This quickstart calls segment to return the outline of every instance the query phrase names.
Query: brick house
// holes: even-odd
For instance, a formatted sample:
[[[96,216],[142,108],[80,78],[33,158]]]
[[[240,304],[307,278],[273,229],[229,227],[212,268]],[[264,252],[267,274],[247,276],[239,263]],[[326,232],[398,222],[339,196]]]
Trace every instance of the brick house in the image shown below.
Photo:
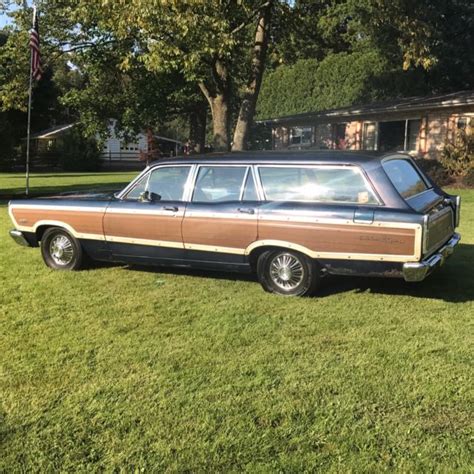
[[[300,114],[260,121],[272,128],[272,148],[276,150],[283,149],[335,149],[385,151],[405,151],[415,156],[422,156],[428,158],[436,158],[446,142],[452,139],[457,129],[474,127],[474,91],[464,91],[454,93],[428,97],[416,97],[317,112]]]

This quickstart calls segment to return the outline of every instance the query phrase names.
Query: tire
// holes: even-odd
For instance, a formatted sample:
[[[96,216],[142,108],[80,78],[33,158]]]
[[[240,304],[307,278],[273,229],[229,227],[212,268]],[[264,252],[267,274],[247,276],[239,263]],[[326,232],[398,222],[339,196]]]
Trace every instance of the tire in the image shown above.
[[[313,294],[319,286],[321,279],[320,272],[320,268],[317,262],[298,252],[284,249],[270,250],[261,254],[257,262],[257,274],[260,282],[265,291],[286,296],[304,296]]]
[[[84,261],[84,252],[78,240],[65,230],[57,227],[53,227],[46,230],[41,239],[41,254],[46,265],[56,270],[67,270],[71,271],[80,269]]]

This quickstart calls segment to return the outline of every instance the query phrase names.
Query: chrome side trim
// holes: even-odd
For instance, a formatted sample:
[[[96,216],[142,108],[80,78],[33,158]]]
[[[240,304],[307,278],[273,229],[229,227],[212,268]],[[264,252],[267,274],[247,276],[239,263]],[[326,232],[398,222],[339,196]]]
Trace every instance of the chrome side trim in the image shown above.
[[[312,258],[327,259],[338,259],[351,260],[372,261],[395,262],[401,262],[412,261],[415,257],[412,255],[401,255],[381,254],[359,253],[327,252],[321,252],[315,251],[303,246],[292,242],[277,240],[272,240],[268,239],[254,242],[245,249],[245,255],[249,255],[254,250],[259,247],[270,246],[286,248],[298,251]]]
[[[10,206],[10,210],[17,209],[24,209],[47,210],[63,211],[84,212],[92,212],[94,213],[105,212],[106,207],[90,207],[85,205],[83,206],[72,206],[64,205],[66,206],[52,205],[44,205],[22,204],[15,204]]]
[[[420,262],[408,262],[403,264],[403,276],[406,282],[418,282],[423,280],[437,268],[441,266],[445,263],[446,259],[450,257],[461,239],[460,234],[454,233],[450,240],[440,249],[434,254],[428,258]]]

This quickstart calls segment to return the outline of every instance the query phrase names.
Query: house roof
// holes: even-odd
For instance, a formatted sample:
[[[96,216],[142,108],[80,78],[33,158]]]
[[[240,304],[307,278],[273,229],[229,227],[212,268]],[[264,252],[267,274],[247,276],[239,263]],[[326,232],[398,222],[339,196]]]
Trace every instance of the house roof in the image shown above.
[[[77,124],[73,123],[71,124],[66,124],[60,125],[46,129],[42,131],[33,134],[32,133],[30,138],[35,139],[46,139],[55,138],[56,136],[61,134],[67,130],[75,126]]]
[[[316,112],[311,112],[261,120],[257,123],[269,124],[290,123],[296,123],[306,121],[319,121],[326,119],[348,118],[352,117],[367,116],[384,113],[411,112],[427,110],[472,106],[474,109],[474,90],[431,96],[423,96],[394,99],[394,100],[359,105]]]

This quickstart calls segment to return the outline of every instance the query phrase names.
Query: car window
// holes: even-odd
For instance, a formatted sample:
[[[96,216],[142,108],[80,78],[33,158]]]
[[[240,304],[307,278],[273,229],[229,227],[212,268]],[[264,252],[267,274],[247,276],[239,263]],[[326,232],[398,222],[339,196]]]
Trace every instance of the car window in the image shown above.
[[[129,200],[138,200],[140,196],[146,189],[147,182],[148,180],[149,174],[147,173],[142,177],[126,195],[124,199]]]
[[[244,179],[247,167],[210,166],[202,166],[199,168],[192,200],[194,202],[218,202],[239,200]]]
[[[363,204],[378,204],[376,196],[357,167],[322,167],[260,167],[259,172],[266,199],[274,201],[300,201],[333,202]]]
[[[413,165],[408,160],[400,159],[393,159],[383,162],[383,167],[390,180],[393,184],[401,196],[407,199],[428,189],[428,187],[423,179]]]
[[[258,197],[254,180],[251,171],[249,171],[246,181],[242,198],[243,201],[257,201]]]
[[[183,199],[184,189],[191,166],[171,166],[169,167],[160,167],[153,170],[138,182],[135,186],[127,195],[125,199],[130,200],[137,200],[144,191],[152,192],[160,196],[162,201],[178,201]]]

